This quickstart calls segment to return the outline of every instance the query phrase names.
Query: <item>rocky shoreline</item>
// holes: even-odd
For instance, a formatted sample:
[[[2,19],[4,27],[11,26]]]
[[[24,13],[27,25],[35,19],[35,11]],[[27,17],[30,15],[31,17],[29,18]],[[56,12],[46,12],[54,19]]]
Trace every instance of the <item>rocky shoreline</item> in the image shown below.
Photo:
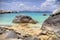
[[[60,12],[58,12],[54,14],[49,17],[48,16],[48,20],[47,18],[42,25],[42,28],[40,24],[38,24],[38,22],[29,16],[23,15],[16,16],[14,20],[12,22],[15,24],[10,27],[0,27],[0,40],[60,40]]]

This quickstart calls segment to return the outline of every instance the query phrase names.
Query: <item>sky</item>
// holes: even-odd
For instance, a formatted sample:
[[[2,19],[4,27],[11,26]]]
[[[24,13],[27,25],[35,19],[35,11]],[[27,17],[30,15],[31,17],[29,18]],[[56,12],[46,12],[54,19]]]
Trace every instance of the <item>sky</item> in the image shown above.
[[[0,10],[8,10],[21,11],[52,11],[58,8],[57,6],[60,4],[60,0],[0,0]]]

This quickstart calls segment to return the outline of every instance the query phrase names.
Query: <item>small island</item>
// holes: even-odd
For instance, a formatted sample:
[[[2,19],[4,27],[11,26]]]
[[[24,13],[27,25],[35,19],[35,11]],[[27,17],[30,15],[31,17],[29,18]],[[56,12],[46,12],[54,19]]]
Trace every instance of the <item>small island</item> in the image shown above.
[[[17,13],[17,11],[13,11],[7,10],[0,10],[0,14],[9,13]]]
[[[14,11],[10,10],[0,10],[0,14],[11,13],[52,13],[49,11],[18,11],[12,10]]]

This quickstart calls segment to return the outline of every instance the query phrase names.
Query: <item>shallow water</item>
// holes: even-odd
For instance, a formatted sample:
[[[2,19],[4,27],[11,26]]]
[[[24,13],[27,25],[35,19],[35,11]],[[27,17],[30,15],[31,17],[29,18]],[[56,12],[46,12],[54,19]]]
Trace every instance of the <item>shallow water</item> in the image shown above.
[[[37,21],[41,24],[45,21],[43,20],[46,20],[49,16],[51,13],[8,13],[4,14],[0,14],[0,24],[4,25],[2,24],[6,25],[7,24],[13,24],[12,21],[15,17],[15,16],[24,14],[25,15],[31,16],[33,19]],[[43,16],[43,14],[48,14],[45,16]]]

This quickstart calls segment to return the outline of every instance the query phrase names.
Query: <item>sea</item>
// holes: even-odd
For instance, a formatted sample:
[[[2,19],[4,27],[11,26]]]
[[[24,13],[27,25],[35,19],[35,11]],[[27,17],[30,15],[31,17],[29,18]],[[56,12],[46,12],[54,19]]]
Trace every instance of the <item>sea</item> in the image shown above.
[[[19,15],[26,15],[31,17],[35,20],[39,22],[41,24],[43,24],[46,19],[52,14],[50,13],[6,13],[4,14],[0,14],[0,25],[11,25],[15,23],[12,22],[15,17]],[[43,15],[46,14],[45,16]]]

